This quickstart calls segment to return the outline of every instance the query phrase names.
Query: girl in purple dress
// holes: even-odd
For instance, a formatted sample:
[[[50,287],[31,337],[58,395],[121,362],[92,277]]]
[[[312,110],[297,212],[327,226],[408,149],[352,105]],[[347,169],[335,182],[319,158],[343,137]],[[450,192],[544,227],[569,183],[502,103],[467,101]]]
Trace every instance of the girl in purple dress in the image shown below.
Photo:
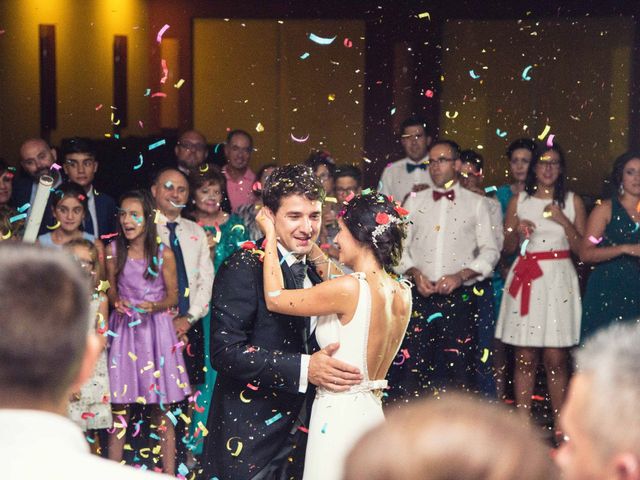
[[[175,421],[180,412],[173,409],[172,404],[181,401],[191,393],[182,352],[182,345],[177,338],[173,323],[174,314],[171,310],[177,303],[177,281],[175,259],[171,250],[158,244],[151,199],[147,192],[133,191],[121,197],[119,215],[118,236],[107,258],[107,270],[110,287],[108,294],[113,310],[110,317],[109,381],[116,429],[109,437],[109,458],[121,462],[130,416],[130,405],[136,403],[152,405],[151,423],[160,439],[162,463],[164,472],[174,475],[176,452]]]

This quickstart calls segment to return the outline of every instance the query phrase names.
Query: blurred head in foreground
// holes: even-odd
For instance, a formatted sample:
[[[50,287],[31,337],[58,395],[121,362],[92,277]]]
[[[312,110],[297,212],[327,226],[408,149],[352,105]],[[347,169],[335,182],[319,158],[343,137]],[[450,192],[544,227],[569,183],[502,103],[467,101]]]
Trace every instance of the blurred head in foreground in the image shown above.
[[[558,478],[547,448],[533,430],[524,425],[520,419],[504,408],[486,404],[465,396],[454,394],[443,397],[439,400],[430,400],[415,403],[389,416],[387,422],[367,433],[354,448],[348,457],[345,470],[345,480],[451,480],[455,479],[476,480],[548,480]]]

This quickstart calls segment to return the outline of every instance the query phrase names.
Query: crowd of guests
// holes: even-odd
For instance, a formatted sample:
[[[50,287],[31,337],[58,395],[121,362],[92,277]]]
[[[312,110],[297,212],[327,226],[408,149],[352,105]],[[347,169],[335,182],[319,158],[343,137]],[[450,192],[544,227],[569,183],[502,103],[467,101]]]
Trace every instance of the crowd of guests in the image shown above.
[[[534,399],[548,395],[551,402],[559,464],[575,478],[587,478],[585,469],[623,468],[638,476],[640,455],[631,439],[625,443],[600,424],[618,387],[630,389],[629,398],[616,403],[620,420],[637,427],[628,415],[640,392],[629,368],[639,366],[630,339],[640,335],[632,326],[616,326],[607,332],[595,333],[613,323],[634,323],[640,316],[640,299],[633,280],[640,277],[640,153],[627,152],[615,160],[609,182],[611,194],[588,213],[582,199],[566,186],[567,159],[557,142],[537,143],[525,138],[512,141],[506,152],[511,180],[503,186],[484,185],[485,158],[478,152],[463,149],[453,140],[435,139],[422,118],[412,117],[403,122],[400,141],[406,156],[386,167],[376,190],[399,203],[408,220],[407,238],[394,274],[412,281],[413,312],[398,355],[390,370],[383,400],[391,420],[368,435],[350,456],[345,478],[426,478],[452,478],[553,478],[556,474],[538,438],[519,422],[488,405],[480,405],[451,392],[460,391],[509,403],[530,416]],[[244,130],[230,130],[224,145],[225,167],[208,163],[209,146],[201,132],[185,131],[174,146],[175,164],[158,170],[150,185],[115,198],[93,188],[99,164],[95,143],[85,138],[67,139],[57,150],[41,139],[26,139],[20,150],[20,171],[0,160],[0,239],[10,242],[21,238],[42,174],[54,179],[37,242],[42,246],[65,251],[75,258],[91,288],[85,293],[90,328],[102,341],[95,348],[93,373],[75,368],[83,354],[73,357],[63,383],[72,390],[69,398],[55,398],[84,432],[93,453],[189,478],[201,455],[216,373],[209,360],[212,323],[210,308],[214,275],[229,256],[239,249],[260,249],[262,233],[255,219],[262,206],[261,189],[277,165],[267,164],[254,173],[251,164],[253,137]],[[326,191],[318,245],[335,263],[339,262],[338,219],[346,202],[363,191],[361,170],[355,165],[337,163],[328,151],[316,151],[305,162]],[[604,444],[589,464],[563,440],[587,434]],[[24,254],[66,274],[69,267],[34,250]],[[461,454],[469,443],[501,445],[470,459]],[[580,262],[593,265],[583,294],[575,266]],[[571,349],[585,343],[574,379]],[[539,392],[538,369],[545,369],[544,391]],[[486,476],[470,473],[486,462]],[[519,471],[526,457],[531,466],[527,474]],[[441,399],[439,404],[415,402],[432,397]],[[17,392],[24,395],[32,386],[16,385]],[[404,452],[402,462],[388,452]]]

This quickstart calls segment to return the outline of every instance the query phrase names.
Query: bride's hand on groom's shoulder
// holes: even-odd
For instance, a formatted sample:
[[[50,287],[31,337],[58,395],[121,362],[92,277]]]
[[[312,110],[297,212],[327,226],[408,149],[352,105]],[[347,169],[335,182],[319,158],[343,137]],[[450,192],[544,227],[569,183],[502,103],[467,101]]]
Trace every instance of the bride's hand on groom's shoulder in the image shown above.
[[[273,213],[268,207],[263,207],[259,211],[256,217],[256,222],[259,227],[266,237],[268,237],[271,235],[275,235],[275,221]]]
[[[359,369],[339,360],[333,358],[332,356],[339,348],[339,343],[334,343],[311,355],[309,364],[308,377],[310,382],[315,385],[331,391],[338,392],[349,390],[351,386],[359,384],[362,380],[362,375]]]

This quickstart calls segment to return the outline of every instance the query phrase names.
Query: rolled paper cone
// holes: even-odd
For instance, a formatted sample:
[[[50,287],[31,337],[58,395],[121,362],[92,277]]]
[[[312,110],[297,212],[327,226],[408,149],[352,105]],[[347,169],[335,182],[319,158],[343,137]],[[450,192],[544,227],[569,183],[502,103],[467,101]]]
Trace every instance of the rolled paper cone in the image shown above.
[[[51,188],[55,180],[50,175],[42,175],[39,180],[39,182],[34,200],[27,223],[23,237],[23,242],[34,243],[37,237],[49,197]]]

